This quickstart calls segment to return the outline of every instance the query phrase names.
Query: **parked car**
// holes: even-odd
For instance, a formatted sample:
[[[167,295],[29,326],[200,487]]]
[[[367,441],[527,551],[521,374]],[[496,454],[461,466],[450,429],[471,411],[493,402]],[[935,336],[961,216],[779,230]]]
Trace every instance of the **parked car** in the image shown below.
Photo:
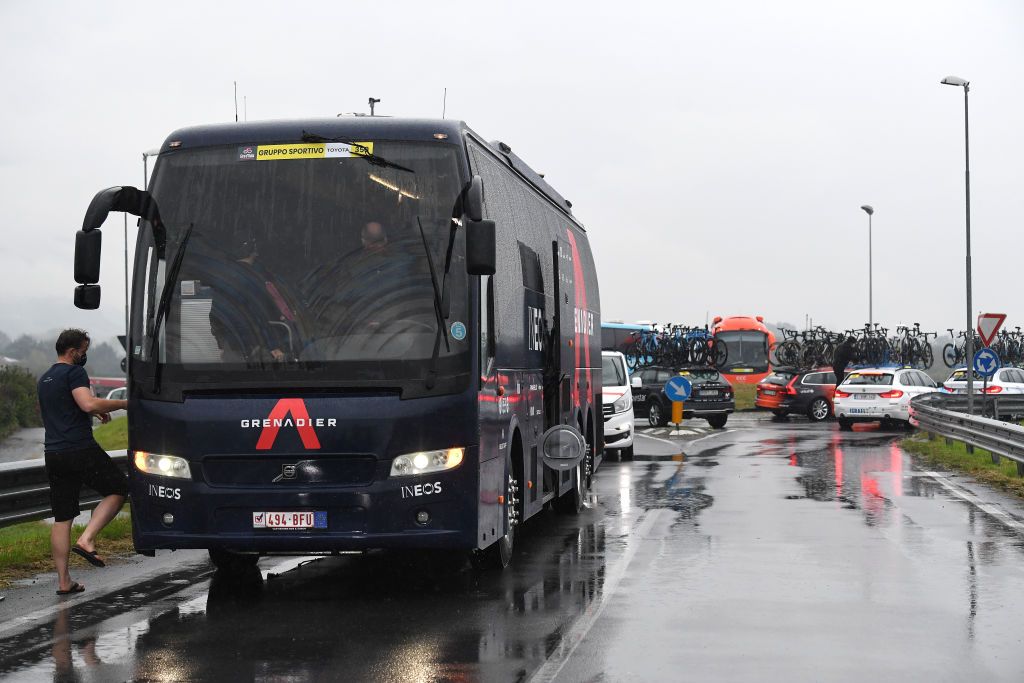
[[[614,351],[602,351],[603,409],[605,450],[616,452],[621,459],[629,460],[633,458],[634,426],[634,418],[631,386],[625,357],[622,353]],[[637,387],[641,380],[636,378]]]
[[[641,386],[632,388],[634,412],[638,417],[646,417],[652,426],[665,426],[671,417],[672,403],[665,394],[664,386],[673,375],[686,376],[692,383],[692,398],[684,403],[683,419],[699,418],[706,419],[713,428],[719,429],[725,426],[729,414],[734,413],[735,405],[733,387],[716,369],[702,366],[687,367],[676,369],[655,366],[638,369],[633,377],[639,377]]]
[[[889,428],[898,423],[909,425],[909,408],[912,397],[939,390],[936,384],[927,374],[919,370],[904,368],[867,368],[850,372],[834,393],[834,411],[841,429],[849,430],[855,422],[881,421],[883,427]]]
[[[832,370],[825,368],[807,370],[783,367],[779,367],[757,385],[755,404],[757,408],[771,410],[776,416],[783,417],[792,414],[806,415],[809,419],[816,422],[825,420],[833,414],[833,399],[835,388],[835,376]]]
[[[106,398],[110,400],[127,400],[127,387],[120,387],[114,389],[110,391]]]
[[[974,391],[976,395],[983,392],[987,394],[1024,394],[1024,370],[1017,368],[1006,367],[999,370],[986,383],[985,379],[976,373],[974,375]],[[967,368],[959,368],[952,371],[950,375],[943,383],[943,388],[947,393],[962,394],[967,394]]]

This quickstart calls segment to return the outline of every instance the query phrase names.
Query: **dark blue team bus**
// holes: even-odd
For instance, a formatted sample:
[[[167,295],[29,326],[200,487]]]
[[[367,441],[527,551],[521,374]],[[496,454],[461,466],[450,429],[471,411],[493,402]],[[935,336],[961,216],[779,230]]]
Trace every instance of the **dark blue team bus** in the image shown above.
[[[570,204],[501,142],[487,142],[460,121],[353,117],[192,127],[176,131],[162,145],[148,190],[114,186],[95,195],[75,240],[76,306],[89,309],[99,306],[100,227],[111,210],[139,216],[128,348],[129,439],[134,543],[144,555],[160,549],[207,548],[216,566],[240,568],[269,553],[308,554],[375,548],[461,549],[500,567],[509,563],[517,525],[549,506],[577,514],[603,451],[599,285],[586,233],[572,215]]]

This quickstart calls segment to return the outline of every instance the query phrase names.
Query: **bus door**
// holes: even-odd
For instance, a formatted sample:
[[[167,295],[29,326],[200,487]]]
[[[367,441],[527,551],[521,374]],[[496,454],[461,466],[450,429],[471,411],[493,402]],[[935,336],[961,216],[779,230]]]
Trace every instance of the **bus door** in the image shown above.
[[[573,415],[573,381],[575,383],[577,350],[575,346],[575,297],[574,266],[571,247],[568,242],[562,239],[553,241],[554,287],[555,304],[553,308],[554,312],[553,358],[554,370],[557,377],[557,393],[553,396],[550,404],[554,410],[551,423],[546,428],[556,424],[574,424]]]

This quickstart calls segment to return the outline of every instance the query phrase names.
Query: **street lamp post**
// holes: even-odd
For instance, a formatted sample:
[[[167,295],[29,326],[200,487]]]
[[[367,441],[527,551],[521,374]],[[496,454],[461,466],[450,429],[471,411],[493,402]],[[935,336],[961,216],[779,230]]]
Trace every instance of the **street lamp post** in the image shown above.
[[[966,325],[967,336],[966,343],[968,414],[973,414],[973,385],[974,327],[972,319],[972,272],[971,265],[970,196],[969,155],[969,111],[968,104],[969,82],[956,76],[948,76],[940,82],[943,84],[962,87],[964,92],[965,159],[966,217]]]
[[[872,219],[874,211],[873,207],[869,205],[863,205],[859,207],[869,215],[869,327],[873,325],[873,266],[872,229]]]

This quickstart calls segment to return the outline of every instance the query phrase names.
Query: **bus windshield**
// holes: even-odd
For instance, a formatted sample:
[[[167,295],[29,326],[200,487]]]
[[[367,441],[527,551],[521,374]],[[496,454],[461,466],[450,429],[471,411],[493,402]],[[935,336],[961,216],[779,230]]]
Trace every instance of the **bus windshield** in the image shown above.
[[[143,362],[159,361],[169,373],[205,380],[243,371],[249,380],[261,373],[306,373],[333,368],[358,379],[422,379],[434,364],[437,373],[468,373],[468,293],[463,234],[455,217],[461,187],[459,158],[454,146],[435,143],[376,141],[361,147],[333,144],[334,156],[323,156],[324,145],[262,145],[203,148],[162,154],[150,190],[160,217],[141,223],[134,292],[133,355]],[[171,288],[164,316],[157,315],[166,289]],[[167,280],[178,265],[173,282]]]
[[[717,341],[725,343],[728,351],[727,366],[745,366],[761,370],[767,369],[768,365],[767,350],[767,334],[757,330],[743,330],[739,331],[721,331],[714,336]]]

